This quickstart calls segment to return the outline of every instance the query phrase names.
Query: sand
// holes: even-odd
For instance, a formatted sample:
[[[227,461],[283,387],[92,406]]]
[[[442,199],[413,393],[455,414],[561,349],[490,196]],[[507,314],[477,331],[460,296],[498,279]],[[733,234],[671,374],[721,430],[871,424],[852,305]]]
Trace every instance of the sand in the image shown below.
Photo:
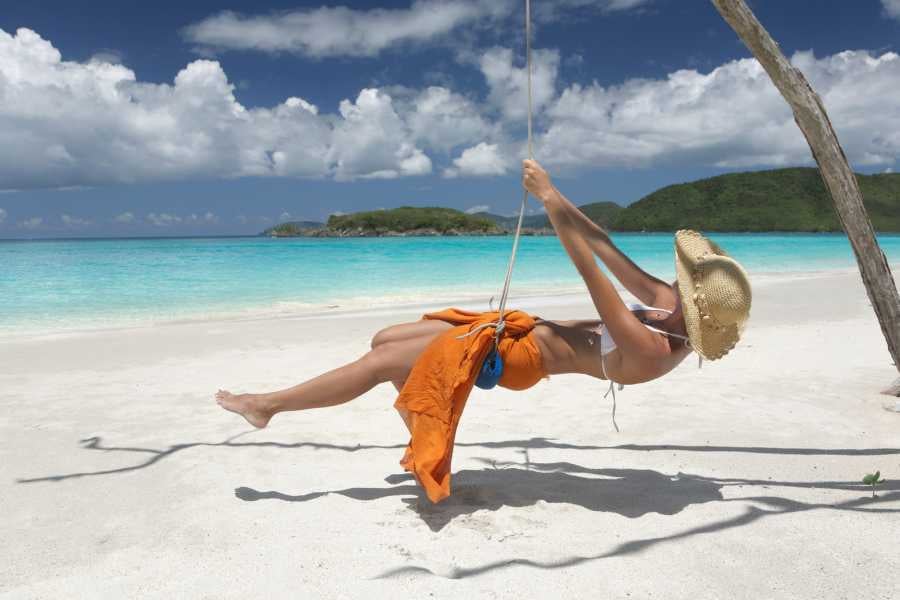
[[[893,598],[900,586],[900,414],[883,409],[891,400],[877,393],[897,376],[857,273],[847,271],[756,279],[752,322],[740,346],[724,360],[698,367],[691,359],[660,381],[625,388],[618,399],[619,434],[613,428],[603,382],[580,376],[558,376],[525,392],[475,391],[457,437],[452,498],[432,506],[398,465],[408,435],[391,406],[395,393],[388,384],[339,408],[278,415],[267,430],[256,431],[212,401],[216,388],[260,392],[293,384],[363,353],[373,332],[387,324],[416,319],[421,310],[179,324],[0,341],[0,597],[17,598],[398,598]],[[584,297],[519,299],[518,306],[550,318],[588,318],[594,313]],[[889,480],[873,495],[859,480],[877,468]]]

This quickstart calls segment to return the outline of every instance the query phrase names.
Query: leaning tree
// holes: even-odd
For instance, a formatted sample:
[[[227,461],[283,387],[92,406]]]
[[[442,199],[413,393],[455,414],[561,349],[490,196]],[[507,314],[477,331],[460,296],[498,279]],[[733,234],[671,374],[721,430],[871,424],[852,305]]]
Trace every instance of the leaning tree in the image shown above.
[[[886,257],[878,244],[873,227],[865,209],[856,178],[841,147],[823,104],[802,73],[788,61],[776,43],[743,0],[711,0],[724,19],[735,31],[762,66],[793,111],[795,121],[806,138],[842,225],[853,248],[865,288],[880,325],[896,368],[900,371],[900,298]],[[884,393],[900,396],[900,377]]]

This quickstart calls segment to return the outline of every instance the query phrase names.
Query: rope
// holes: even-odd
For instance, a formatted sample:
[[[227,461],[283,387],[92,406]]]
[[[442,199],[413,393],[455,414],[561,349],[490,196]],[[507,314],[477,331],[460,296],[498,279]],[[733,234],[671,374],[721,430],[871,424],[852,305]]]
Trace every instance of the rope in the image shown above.
[[[523,198],[521,204],[509,262],[499,305],[499,317],[494,339],[498,340],[505,326],[505,309],[508,297],[512,274],[514,268],[529,193],[526,189],[523,194]],[[531,23],[531,5],[530,0],[525,0],[525,23],[527,78],[527,103],[528,153],[529,158],[533,160],[533,105],[532,82]]]
[[[528,110],[527,114],[528,136],[528,152],[529,158],[533,159],[533,112],[532,83],[532,72],[531,39],[531,17],[530,0],[525,0],[526,16],[525,31],[526,29],[526,51],[527,73],[527,88]]]
[[[499,305],[499,316],[497,321],[483,324],[464,334],[457,337],[457,339],[462,339],[472,335],[488,327],[495,327],[494,336],[495,345],[499,343],[500,337],[505,329],[505,311],[522,228],[529,193],[525,189],[519,212],[512,248]],[[528,139],[528,156],[533,160],[533,109],[532,78],[531,27],[531,5],[530,0],[525,0],[525,26],[526,48],[527,78],[527,117]]]

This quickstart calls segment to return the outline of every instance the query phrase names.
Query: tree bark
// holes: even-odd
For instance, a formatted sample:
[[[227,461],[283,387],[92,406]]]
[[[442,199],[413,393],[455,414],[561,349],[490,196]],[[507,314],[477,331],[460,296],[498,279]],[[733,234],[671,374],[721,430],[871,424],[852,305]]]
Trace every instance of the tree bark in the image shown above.
[[[895,366],[900,371],[900,297],[885,255],[877,243],[874,230],[866,212],[856,178],[849,164],[821,101],[802,73],[787,60],[774,40],[759,22],[743,0],[711,0],[717,10],[743,41],[768,74],[775,85],[792,109],[796,123],[806,138],[825,184],[832,198],[837,214],[853,248],[865,288],[880,325]],[[884,392],[900,396],[900,390],[896,384]]]
[[[892,385],[883,391],[884,394],[886,394],[900,397],[900,379],[896,379]],[[900,409],[900,403],[898,403],[898,409]],[[900,412],[900,410],[897,411]]]

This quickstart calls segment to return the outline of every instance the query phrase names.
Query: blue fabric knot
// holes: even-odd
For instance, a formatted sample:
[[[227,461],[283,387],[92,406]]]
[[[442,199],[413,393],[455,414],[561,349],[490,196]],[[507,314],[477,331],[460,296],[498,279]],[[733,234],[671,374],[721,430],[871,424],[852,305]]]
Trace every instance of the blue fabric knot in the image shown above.
[[[494,388],[501,378],[503,371],[503,361],[496,346],[487,356],[482,364],[480,371],[475,383],[477,387],[487,390]]]

